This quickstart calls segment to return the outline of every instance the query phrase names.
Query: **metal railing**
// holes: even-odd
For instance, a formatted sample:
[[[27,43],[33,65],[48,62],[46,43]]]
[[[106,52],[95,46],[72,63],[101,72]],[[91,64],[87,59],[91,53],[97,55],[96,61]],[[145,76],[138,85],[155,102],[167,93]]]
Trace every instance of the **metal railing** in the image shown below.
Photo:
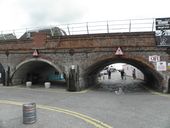
[[[22,29],[10,30],[1,31],[0,36],[2,37],[3,35],[11,33],[17,37],[15,38],[19,38],[26,32],[27,32],[31,31],[45,28],[45,29],[54,27],[58,27],[65,31],[67,35],[72,35],[91,34],[106,33],[110,33],[129,32],[142,32],[151,31],[155,31],[155,19],[153,18],[149,18],[147,19],[139,19],[121,20],[113,20],[107,21],[89,22],[80,23],[66,24],[62,24],[50,26],[37,27],[29,28]]]
[[[140,19],[122,20],[117,20],[107,21],[89,22],[81,23],[69,24],[63,25],[59,25],[57,26],[61,28],[69,35],[86,34],[104,33],[109,33],[126,32],[135,32],[150,31],[154,31],[155,25],[155,19],[151,18],[152,19]]]

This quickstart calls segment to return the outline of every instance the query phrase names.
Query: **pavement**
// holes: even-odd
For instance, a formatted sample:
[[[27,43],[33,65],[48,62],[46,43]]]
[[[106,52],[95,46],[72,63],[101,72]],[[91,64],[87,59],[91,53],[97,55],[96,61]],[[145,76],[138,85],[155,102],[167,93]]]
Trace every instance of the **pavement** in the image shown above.
[[[170,128],[170,113],[169,109],[170,103],[170,95],[165,95],[158,93],[153,93],[144,88],[141,81],[128,78],[126,80],[121,80],[117,74],[112,74],[111,80],[106,79],[104,80],[99,80],[99,85],[95,88],[76,93],[77,92],[69,92],[64,88],[59,87],[46,89],[41,87],[42,88],[29,88],[18,86],[6,87],[4,86],[0,87],[0,128]],[[23,115],[22,104],[31,103],[32,102],[36,103],[37,107],[37,119],[36,123],[32,124],[23,124]],[[116,92],[120,86],[122,89],[122,93],[117,94]]]

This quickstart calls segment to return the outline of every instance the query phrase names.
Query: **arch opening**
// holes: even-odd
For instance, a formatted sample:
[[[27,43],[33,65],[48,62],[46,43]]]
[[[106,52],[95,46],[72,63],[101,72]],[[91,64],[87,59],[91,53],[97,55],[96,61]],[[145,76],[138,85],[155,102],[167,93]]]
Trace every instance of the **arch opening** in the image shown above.
[[[14,85],[25,85],[27,81],[31,81],[33,86],[44,86],[45,81],[46,82],[50,82],[52,87],[64,87],[66,86],[65,82],[66,83],[64,76],[61,71],[52,64],[47,62],[48,61],[38,60],[30,60],[25,62],[24,62],[18,65],[15,72],[13,74],[11,79],[11,83]]]
[[[108,83],[110,83],[111,86],[115,85],[115,83],[119,85],[122,85],[122,83],[127,85],[128,81],[127,78],[132,80],[131,81],[130,84],[135,85],[133,84],[144,85],[148,87],[159,91],[162,89],[161,86],[161,82],[163,79],[161,75],[153,68],[146,64],[140,61],[136,60],[132,58],[127,58],[119,57],[117,58],[111,58],[100,61],[87,68],[85,75],[86,81],[88,81],[87,85],[90,86],[96,86],[100,85],[100,87],[102,82],[101,82],[103,78],[105,79],[104,81]],[[127,76],[126,78],[127,79],[122,81],[121,76],[120,70],[118,69],[114,69],[114,73],[113,71],[111,74],[113,80],[109,80],[108,77],[108,70],[104,70],[111,66],[113,66],[116,64],[120,65],[123,64],[123,68]],[[136,78],[134,81],[133,77],[133,73],[132,75],[134,69],[135,69],[136,74]],[[102,73],[105,73],[105,75],[102,75]],[[119,79],[114,79],[117,77]],[[115,87],[110,87],[113,88]]]

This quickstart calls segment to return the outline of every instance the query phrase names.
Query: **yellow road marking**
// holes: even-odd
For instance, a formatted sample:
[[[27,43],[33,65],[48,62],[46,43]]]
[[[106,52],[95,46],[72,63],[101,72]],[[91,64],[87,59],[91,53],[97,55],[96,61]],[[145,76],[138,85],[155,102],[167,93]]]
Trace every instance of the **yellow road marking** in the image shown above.
[[[43,105],[37,105],[37,109],[38,108],[46,110],[58,112],[63,113],[68,115],[73,116],[77,118],[81,119],[94,126],[97,128],[113,128],[113,127],[106,124],[100,121],[93,118],[77,112],[71,111],[69,110],[56,107],[49,106]],[[7,104],[21,106],[25,103],[20,102],[5,100],[0,100],[0,103],[3,104]]]

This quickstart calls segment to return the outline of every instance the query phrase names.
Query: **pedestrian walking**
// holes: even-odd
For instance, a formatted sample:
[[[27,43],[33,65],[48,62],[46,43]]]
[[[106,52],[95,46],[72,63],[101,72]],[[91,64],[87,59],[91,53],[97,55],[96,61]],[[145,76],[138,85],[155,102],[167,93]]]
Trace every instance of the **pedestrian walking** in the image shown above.
[[[136,71],[137,70],[133,69],[132,74],[133,79],[136,79]]]
[[[108,79],[111,79],[111,70],[109,68],[107,72],[108,72]]]
[[[125,76],[125,74],[124,69],[122,70],[120,70],[121,78],[123,80]]]

